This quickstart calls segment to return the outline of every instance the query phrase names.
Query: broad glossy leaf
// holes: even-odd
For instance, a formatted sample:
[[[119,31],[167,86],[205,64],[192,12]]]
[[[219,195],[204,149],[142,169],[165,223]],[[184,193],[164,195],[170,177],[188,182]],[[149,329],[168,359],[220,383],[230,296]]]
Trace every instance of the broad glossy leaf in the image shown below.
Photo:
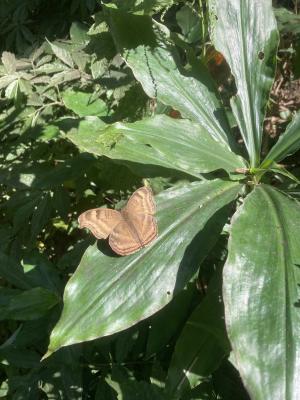
[[[265,109],[274,77],[275,69],[276,52],[278,43],[278,35],[275,17],[273,13],[271,0],[212,0],[212,22],[214,26],[213,39],[215,46],[225,57],[235,78],[237,93],[236,97],[232,99],[232,106],[235,117],[246,145],[252,166],[258,166],[262,137],[262,126],[265,113]]]
[[[262,162],[261,168],[266,168],[270,166],[274,162],[278,162],[282,160],[286,157],[296,152],[300,147],[300,112],[298,112],[293,119],[291,123],[287,126],[286,130],[279,138],[276,144],[273,146],[263,162]]]
[[[192,183],[163,192],[156,197],[158,226],[159,236],[151,245],[132,255],[124,257],[118,257],[102,242],[87,249],[78,268],[66,286],[64,297],[64,307],[62,315],[51,336],[49,347],[49,354],[63,346],[94,339],[121,331],[150,316],[167,304],[177,292],[181,290],[196,271],[200,263],[214,244],[227,218],[230,209],[227,205],[235,199],[240,188],[240,184],[219,180]]]
[[[295,400],[300,398],[300,320],[299,297],[300,267],[300,238],[299,234],[300,218],[300,204],[267,185],[259,185],[249,195],[234,217],[229,244],[229,252],[223,275],[223,290],[226,325],[233,350],[234,362],[251,397],[256,400],[275,399]]]
[[[110,10],[110,16],[112,32],[114,39],[119,46],[124,49],[123,56],[126,62],[132,70],[136,79],[141,82],[144,90],[149,97],[154,98],[180,112],[181,116],[199,123],[209,134],[217,140],[224,143],[232,142],[232,138],[223,109],[215,91],[214,85],[204,67],[202,73],[197,75],[197,79],[191,75],[180,66],[178,54],[171,42],[168,29],[162,25],[156,23],[153,27],[150,19],[145,19],[145,16],[134,16],[137,20],[135,34],[135,40],[130,40],[128,31],[129,21],[133,16],[123,13],[121,18],[118,12]],[[138,19],[143,19],[143,24],[138,24]]]
[[[157,116],[133,123],[117,123],[108,127],[101,131],[92,133],[93,141],[86,131],[76,132],[67,136],[77,145],[86,151],[99,155],[104,155],[110,158],[166,167],[182,171],[199,178],[200,173],[210,172],[221,168],[229,172],[234,172],[236,168],[245,167],[243,161],[225,145],[213,139],[203,127],[188,120],[178,120],[162,115]]]
[[[224,308],[221,300],[220,302],[222,282],[222,272],[220,269],[213,278],[210,284],[208,292],[205,298],[193,312],[187,321],[177,341],[168,372],[168,377],[166,385],[166,389],[168,393],[177,398],[190,389],[196,386],[206,376],[212,373],[220,364],[225,355],[229,352],[229,345],[226,333],[224,321]]]

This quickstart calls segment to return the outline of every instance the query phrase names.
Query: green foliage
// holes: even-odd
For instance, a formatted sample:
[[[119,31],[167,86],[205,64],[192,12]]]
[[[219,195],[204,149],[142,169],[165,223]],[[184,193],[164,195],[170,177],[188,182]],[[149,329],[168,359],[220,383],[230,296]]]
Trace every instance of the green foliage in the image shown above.
[[[299,112],[291,117],[285,131],[272,148],[261,148],[264,139],[263,122],[274,76],[278,36],[275,15],[281,32],[297,35],[296,16],[281,8],[273,12],[270,1],[248,0],[204,1],[158,0],[97,2],[93,0],[64,0],[48,2],[43,0],[4,1],[0,5],[1,58],[0,71],[0,137],[2,148],[0,156],[0,305],[1,313],[0,378],[0,397],[16,399],[71,399],[136,400],[249,399],[297,399],[299,395],[299,227],[300,205],[292,196],[297,196],[300,172],[289,160],[299,155]],[[84,210],[101,206],[120,208],[136,188],[141,186],[146,178],[155,193],[159,237],[149,246],[130,256],[117,257],[104,241],[95,241],[89,234],[78,229],[77,218]],[[224,55],[235,80],[232,89],[220,96],[210,58],[213,45]]]

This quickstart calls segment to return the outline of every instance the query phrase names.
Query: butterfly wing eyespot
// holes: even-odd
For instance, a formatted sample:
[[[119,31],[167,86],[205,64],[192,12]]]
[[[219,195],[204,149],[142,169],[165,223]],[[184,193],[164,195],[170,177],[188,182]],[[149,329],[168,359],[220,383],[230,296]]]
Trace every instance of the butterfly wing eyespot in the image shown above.
[[[91,209],[86,211],[79,216],[78,220],[80,228],[85,228],[89,229],[94,236],[98,239],[106,239],[117,225],[123,220],[122,216],[120,212],[116,210],[105,208],[97,208],[95,209]]]

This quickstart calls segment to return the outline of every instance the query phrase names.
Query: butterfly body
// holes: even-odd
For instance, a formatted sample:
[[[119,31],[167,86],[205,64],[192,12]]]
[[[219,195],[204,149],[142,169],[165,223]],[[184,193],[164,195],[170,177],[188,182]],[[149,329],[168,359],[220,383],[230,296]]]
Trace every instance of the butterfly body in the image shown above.
[[[81,214],[78,219],[81,228],[87,227],[97,239],[105,239],[109,236],[109,244],[114,251],[120,255],[128,255],[134,253],[147,245],[157,237],[157,224],[154,216],[155,210],[154,198],[151,189],[147,187],[142,187],[134,192],[130,198],[126,206],[120,211],[104,208],[98,208],[89,210]]]

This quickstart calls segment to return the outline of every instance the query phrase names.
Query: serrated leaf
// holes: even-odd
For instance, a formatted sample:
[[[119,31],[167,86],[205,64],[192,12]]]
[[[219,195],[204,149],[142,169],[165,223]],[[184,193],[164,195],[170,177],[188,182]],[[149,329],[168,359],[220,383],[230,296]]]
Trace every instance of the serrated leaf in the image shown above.
[[[268,168],[274,161],[278,162],[282,160],[286,157],[296,152],[300,147],[300,111],[294,117],[290,124],[287,127],[285,131],[279,138],[277,142],[271,149],[265,158],[261,165],[261,168]]]
[[[81,75],[79,70],[70,70],[62,72],[56,74],[51,77],[50,81],[49,86],[53,86],[79,79]]]
[[[6,51],[3,51],[1,59],[3,64],[8,74],[12,74],[16,72],[16,58],[14,54]]]
[[[234,217],[231,230],[228,258],[223,272],[223,293],[225,308],[225,317],[228,334],[232,345],[234,362],[251,397],[256,400],[274,399],[297,400],[300,395],[300,315],[299,310],[300,254],[299,228],[300,224],[300,204],[267,185],[258,185],[247,198]]]
[[[18,95],[19,89],[19,80],[17,79],[10,83],[6,88],[5,93],[5,97],[9,99],[16,99]]]
[[[87,36],[88,26],[83,24],[79,22],[73,22],[70,29],[70,36],[73,43],[86,44],[88,43],[89,39],[88,34]]]
[[[237,95],[231,99],[232,108],[247,149],[252,167],[258,167],[260,160],[260,155],[265,109],[273,82],[275,72],[276,54],[278,43],[278,34],[276,22],[273,12],[271,0],[212,0],[211,4],[212,10],[211,22],[213,27],[213,41],[216,49],[224,55],[234,76],[237,89]]]
[[[60,347],[109,335],[127,328],[153,314],[167,304],[178,291],[182,289],[198,268],[199,264],[216,241],[218,232],[222,229],[230,209],[227,205],[233,201],[241,186],[233,182],[215,181],[196,182],[163,192],[156,197],[159,236],[151,245],[132,255],[124,257],[116,257],[103,243],[89,247],[85,253],[78,268],[67,285],[64,296],[64,308],[61,318],[51,334],[48,355]]]
[[[70,51],[58,44],[57,43],[55,44],[48,41],[49,44],[54,54],[62,61],[67,65],[72,68],[74,67],[74,65],[72,57]]]
[[[0,78],[0,89],[6,88],[9,85],[14,81],[15,81],[17,77],[14,75],[5,75]]]
[[[68,136],[78,147],[97,155],[104,155],[109,158],[129,161],[152,165],[157,165],[182,171],[199,178],[200,173],[209,172],[219,169],[224,169],[228,172],[234,172],[236,168],[245,166],[243,160],[232,152],[223,144],[213,139],[204,128],[188,120],[176,120],[161,114],[154,117],[128,124],[118,123],[107,127],[102,131],[96,132],[94,128],[91,134],[75,132]]]

